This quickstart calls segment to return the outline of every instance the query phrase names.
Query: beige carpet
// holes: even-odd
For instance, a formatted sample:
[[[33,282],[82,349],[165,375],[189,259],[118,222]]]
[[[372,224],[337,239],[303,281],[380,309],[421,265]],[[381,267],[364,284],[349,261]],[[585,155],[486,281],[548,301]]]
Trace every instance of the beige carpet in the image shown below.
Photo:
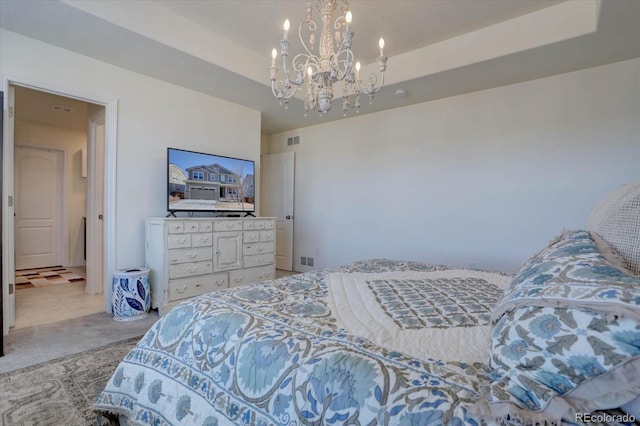
[[[90,408],[96,397],[102,390],[119,363],[141,337],[136,337],[54,360],[6,373],[0,375],[0,410],[2,425],[75,426],[96,425],[96,415]]]
[[[11,329],[9,335],[5,337],[5,356],[0,358],[0,373],[3,373],[91,349],[137,336],[141,336],[158,320],[158,314],[157,310],[149,312],[148,317],[127,322],[114,321],[112,315],[102,312],[72,319],[42,325],[30,326],[18,329]]]

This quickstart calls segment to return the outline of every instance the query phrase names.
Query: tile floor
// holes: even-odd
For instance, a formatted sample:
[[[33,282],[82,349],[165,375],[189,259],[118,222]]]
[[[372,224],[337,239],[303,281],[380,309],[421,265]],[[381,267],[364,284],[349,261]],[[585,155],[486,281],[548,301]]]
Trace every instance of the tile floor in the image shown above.
[[[15,329],[45,324],[76,318],[103,311],[104,307],[103,295],[88,295],[84,293],[85,280],[73,282],[49,285],[40,287],[16,289],[16,318]],[[85,276],[84,268],[66,268],[79,275]]]
[[[55,267],[39,268],[28,270],[20,270],[16,271],[16,278],[15,283],[17,289],[25,288],[40,287],[50,285],[61,284],[85,280],[85,274],[78,274],[66,268],[59,266]]]

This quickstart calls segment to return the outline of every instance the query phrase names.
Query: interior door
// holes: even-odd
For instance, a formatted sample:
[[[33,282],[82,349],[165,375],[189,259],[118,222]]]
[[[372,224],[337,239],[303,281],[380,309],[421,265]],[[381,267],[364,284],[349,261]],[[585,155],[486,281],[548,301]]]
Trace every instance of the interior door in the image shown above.
[[[3,190],[2,186],[3,178],[3,138],[4,96],[4,92],[0,91],[0,105],[2,105],[2,110],[0,113],[0,218],[2,219]],[[0,288],[0,356],[4,356],[4,312],[5,310],[3,305],[4,295],[4,289]],[[2,241],[3,235],[3,229],[4,227],[1,219],[0,220],[0,279],[4,280],[3,271],[3,245]]]
[[[2,190],[3,194],[2,223],[3,230],[2,239],[2,282],[3,304],[3,334],[7,335],[10,329],[15,323],[15,261],[14,238],[14,170],[12,158],[14,158],[15,90],[14,85],[8,85],[6,96],[7,120],[3,125],[4,129],[2,149],[3,166],[2,171]]]
[[[276,269],[292,271],[293,249],[294,209],[294,152],[284,152],[286,153],[270,154],[262,157],[262,174],[261,215],[276,218]]]
[[[31,147],[16,146],[14,164],[15,180],[15,266],[17,270],[62,265],[62,260],[62,225],[61,221],[63,186],[63,151]]]
[[[101,106],[98,111],[90,116],[88,128],[87,159],[87,207],[86,230],[86,279],[85,294],[98,294],[103,292],[104,262],[104,223],[103,219],[104,211],[104,179],[105,135],[105,109]]]

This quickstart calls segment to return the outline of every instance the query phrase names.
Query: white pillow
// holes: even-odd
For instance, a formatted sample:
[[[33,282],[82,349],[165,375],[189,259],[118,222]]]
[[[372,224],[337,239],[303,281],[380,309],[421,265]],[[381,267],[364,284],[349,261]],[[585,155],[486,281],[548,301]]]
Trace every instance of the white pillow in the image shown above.
[[[587,230],[596,233],[612,246],[624,262],[624,266],[636,276],[640,276],[640,182],[624,185],[607,195],[596,204],[587,221]]]

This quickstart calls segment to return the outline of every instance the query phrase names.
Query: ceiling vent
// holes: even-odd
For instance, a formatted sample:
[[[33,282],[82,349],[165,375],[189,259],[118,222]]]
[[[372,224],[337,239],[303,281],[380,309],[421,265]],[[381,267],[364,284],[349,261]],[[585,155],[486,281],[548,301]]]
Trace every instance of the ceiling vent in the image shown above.
[[[52,104],[50,107],[51,110],[63,112],[68,113],[70,113],[74,111],[74,109],[70,107],[56,104]]]

